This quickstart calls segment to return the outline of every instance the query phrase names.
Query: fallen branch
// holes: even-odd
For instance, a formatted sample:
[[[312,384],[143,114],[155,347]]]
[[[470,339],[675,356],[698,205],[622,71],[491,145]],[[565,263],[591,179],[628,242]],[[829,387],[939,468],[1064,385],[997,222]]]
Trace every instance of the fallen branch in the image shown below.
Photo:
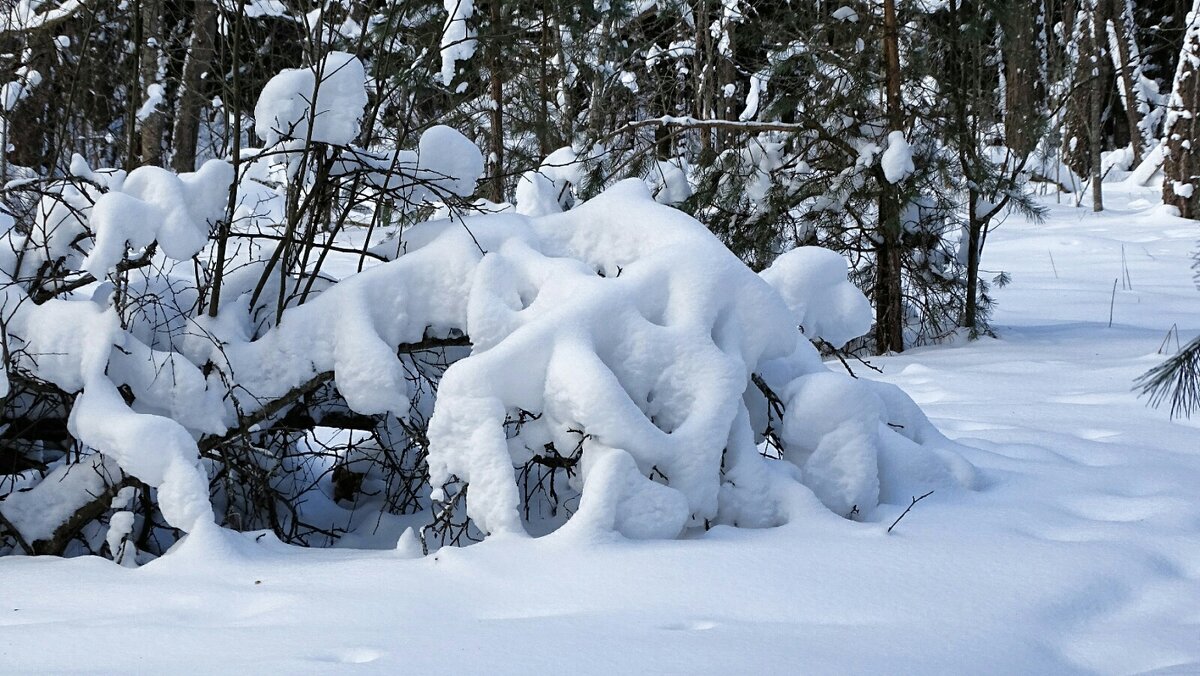
[[[30,548],[34,555],[62,555],[70,541],[79,534],[86,525],[101,516],[112,507],[112,501],[122,488],[139,484],[138,480],[128,474],[122,480],[111,485],[80,507],[65,521],[57,527],[50,538],[32,542]]]

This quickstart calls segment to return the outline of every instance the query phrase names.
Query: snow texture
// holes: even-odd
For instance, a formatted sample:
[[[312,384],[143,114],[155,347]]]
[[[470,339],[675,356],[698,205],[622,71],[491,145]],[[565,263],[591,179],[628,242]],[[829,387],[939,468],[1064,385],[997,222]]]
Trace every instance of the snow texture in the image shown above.
[[[338,145],[349,145],[359,133],[359,123],[368,100],[365,88],[366,74],[362,62],[352,55],[342,52],[329,52],[317,67],[302,69],[287,69],[270,79],[263,88],[255,108],[255,133],[270,146],[282,139],[307,140]]]
[[[886,148],[883,152],[880,161],[886,179],[889,183],[896,184],[902,182],[914,173],[915,169],[913,161],[912,150],[902,131],[891,131],[888,136],[888,143]]]
[[[935,487],[911,466],[912,486],[880,485],[880,493],[899,492],[894,502],[852,522],[829,513],[811,495],[795,494],[789,508],[808,516],[770,531],[716,527],[676,541],[630,543],[617,538],[573,537],[571,523],[549,537],[429,552],[409,530],[393,551],[317,550],[282,545],[272,534],[198,529],[169,554],[133,572],[94,557],[63,559],[11,556],[0,559],[4,601],[0,653],[6,670],[24,673],[143,671],[197,673],[240,671],[524,674],[569,669],[578,673],[775,673],[802,670],[817,673],[1193,674],[1200,670],[1196,599],[1200,597],[1200,465],[1194,421],[1172,420],[1131,393],[1132,380],[1165,357],[1156,352],[1173,323],[1185,342],[1200,329],[1190,271],[1196,223],[1166,215],[1157,189],[1110,183],[1100,215],[1043,197],[1050,211],[1044,223],[1013,216],[988,241],[992,265],[1011,273],[993,322],[999,337],[927,347],[871,360],[885,373],[859,372],[891,384],[864,400],[871,411],[921,406],[980,473],[979,491],[935,491],[886,533],[912,499]],[[598,449],[586,481],[627,487],[629,463],[616,450]],[[876,459],[882,471],[909,458],[909,437],[932,431],[913,424],[897,432]],[[576,518],[618,519],[603,502],[612,492],[586,492]],[[792,462],[750,463],[779,486],[801,473]],[[1135,288],[1111,291],[1124,247]],[[834,473],[823,482],[841,492],[843,502],[858,499]],[[852,439],[868,421],[861,415],[833,438]],[[82,632],[90,639],[82,649],[63,649],[63,637]],[[130,650],[131,635],[141,643],[166,649]],[[579,521],[583,533],[592,537],[604,529]]]
[[[842,257],[831,251],[818,247],[800,247],[781,254],[760,276],[776,289],[793,313],[796,322],[810,339],[820,338],[837,347],[868,332],[873,320],[872,308],[860,289],[847,280],[848,264]]]

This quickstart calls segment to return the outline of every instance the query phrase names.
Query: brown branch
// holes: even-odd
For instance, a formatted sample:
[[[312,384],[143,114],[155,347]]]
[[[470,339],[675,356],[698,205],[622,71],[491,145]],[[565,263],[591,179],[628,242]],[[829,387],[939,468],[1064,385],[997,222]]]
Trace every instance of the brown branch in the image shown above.
[[[89,523],[98,518],[111,508],[111,503],[121,489],[138,484],[138,480],[131,476],[124,476],[121,481],[109,486],[90,501],[77,509],[68,519],[58,526],[50,538],[31,542],[32,553],[36,555],[61,555],[71,540]]]
[[[334,380],[336,374],[332,371],[323,371],[279,397],[267,402],[251,414],[244,416],[236,427],[220,435],[209,435],[200,439],[198,446],[202,455],[210,452],[225,443],[249,433],[253,427],[279,414],[298,402],[303,397],[314,392],[322,386]],[[471,345],[469,337],[465,336],[442,338],[427,338],[415,343],[402,343],[397,348],[398,355],[449,347],[467,347]]]
[[[27,555],[33,555],[34,551],[24,538],[20,532],[4,515],[0,510],[0,526],[2,526],[12,534],[17,543]]]

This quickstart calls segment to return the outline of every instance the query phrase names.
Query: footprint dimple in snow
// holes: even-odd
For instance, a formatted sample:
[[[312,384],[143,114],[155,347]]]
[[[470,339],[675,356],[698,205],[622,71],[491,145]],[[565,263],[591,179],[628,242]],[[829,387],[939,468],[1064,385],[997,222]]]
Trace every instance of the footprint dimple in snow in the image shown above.
[[[672,631],[704,631],[712,629],[718,626],[716,622],[705,620],[694,620],[690,621],[684,621],[667,624],[661,628]]]
[[[339,661],[348,664],[363,664],[372,662],[378,660],[386,654],[382,651],[374,648],[366,647],[357,647],[347,649],[341,652],[339,656]]]
[[[1125,497],[1110,495],[1108,496],[1088,496],[1076,498],[1063,503],[1068,512],[1087,520],[1123,523],[1141,521],[1165,513],[1173,507],[1170,500],[1157,497]]]
[[[1081,430],[1077,433],[1080,438],[1093,441],[1097,441],[1116,436],[1122,433],[1118,431],[1099,428],[1086,428]]]

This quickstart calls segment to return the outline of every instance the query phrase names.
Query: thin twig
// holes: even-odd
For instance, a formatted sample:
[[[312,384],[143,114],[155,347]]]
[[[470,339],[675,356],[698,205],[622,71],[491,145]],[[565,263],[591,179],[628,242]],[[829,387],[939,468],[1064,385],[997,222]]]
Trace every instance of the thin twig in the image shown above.
[[[918,497],[913,497],[911,503],[904,511],[889,527],[886,532],[890,534],[895,527],[909,512],[918,502],[933,494],[933,489],[925,494]]]

